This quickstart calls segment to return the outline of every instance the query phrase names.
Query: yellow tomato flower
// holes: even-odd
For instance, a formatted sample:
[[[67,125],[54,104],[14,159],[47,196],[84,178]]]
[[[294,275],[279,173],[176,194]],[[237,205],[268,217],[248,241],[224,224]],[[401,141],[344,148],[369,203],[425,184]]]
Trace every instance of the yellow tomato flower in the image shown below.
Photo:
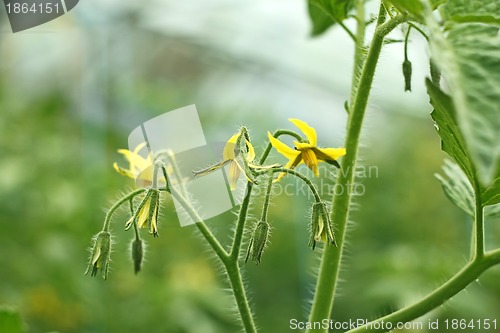
[[[148,154],[147,158],[142,157],[139,153],[146,146],[146,142],[140,144],[132,151],[125,149],[119,149],[118,153],[122,154],[129,163],[129,168],[127,169],[119,167],[116,161],[113,165],[114,169],[119,173],[130,178],[135,179],[138,185],[144,187],[151,186],[153,179],[154,165],[152,159],[151,154]],[[159,182],[165,183],[165,177],[158,177]]]
[[[250,183],[252,181],[238,159],[239,155],[239,149],[238,140],[241,135],[240,131],[231,137],[225,144],[223,151],[222,161],[206,169],[193,172],[195,177],[207,174],[221,168],[227,164],[229,164],[229,176],[230,190],[235,190],[237,182],[242,172]],[[247,153],[243,153],[247,166],[254,168],[264,168],[251,163],[255,158],[255,150],[249,141],[245,139],[247,149]]]
[[[237,160],[238,154],[236,144],[238,139],[241,134],[242,133],[238,132],[229,139],[224,148],[223,153],[223,163],[229,163],[229,177],[230,189],[234,190],[242,171],[248,181],[253,182],[247,175],[244,169],[241,165]],[[255,158],[255,152],[253,147],[249,141],[245,139],[245,141],[248,151],[244,157],[249,165]]]
[[[340,168],[337,159],[345,155],[347,150],[344,148],[321,148],[317,147],[317,134],[314,128],[310,127],[307,123],[298,119],[288,119],[291,122],[301,130],[307,138],[308,142],[302,142],[294,141],[295,148],[293,149],[274,137],[268,132],[269,139],[273,147],[280,153],[290,160],[284,165],[284,168],[292,169],[302,163],[306,164],[308,168],[312,170],[315,176],[319,176],[318,163],[321,162],[326,162]],[[281,173],[276,180],[280,180],[286,173]]]

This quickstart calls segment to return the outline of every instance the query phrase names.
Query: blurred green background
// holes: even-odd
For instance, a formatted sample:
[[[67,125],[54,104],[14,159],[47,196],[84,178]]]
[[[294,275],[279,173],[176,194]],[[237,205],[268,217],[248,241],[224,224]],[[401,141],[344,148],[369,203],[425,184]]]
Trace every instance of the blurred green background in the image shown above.
[[[80,3],[70,14],[28,31],[11,34],[3,7],[0,15],[0,304],[18,308],[29,332],[153,332],[184,333],[239,332],[234,305],[219,266],[193,227],[180,228],[171,199],[164,197],[159,239],[146,238],[149,246],[143,271],[135,277],[128,248],[133,233],[122,231],[127,212],[118,214],[112,227],[115,241],[108,281],[84,276],[91,237],[101,228],[106,208],[121,194],[133,187],[133,182],[113,172],[112,162],[124,163],[116,149],[126,147],[128,133],[145,120],[186,105],[196,103],[208,141],[226,140],[241,124],[249,127],[258,152],[262,151],[267,130],[293,126],[286,119],[295,116],[316,127],[321,146],[342,146],[346,116],[342,106],[349,93],[352,47],[347,37],[337,28],[318,40],[307,37],[310,28],[304,1],[279,0],[244,3],[219,0],[204,4],[194,1],[87,1]],[[414,66],[413,93],[403,93],[403,79],[400,71],[403,55],[401,44],[388,44],[381,57],[364,129],[361,165],[373,168],[359,179],[363,194],[355,197],[339,292],[332,317],[338,321],[379,316],[414,302],[454,274],[467,261],[471,221],[445,198],[433,173],[439,172],[444,157],[429,114],[431,110],[422,84],[428,68],[424,41],[414,35],[410,56]],[[296,195],[275,195],[270,212],[271,242],[259,266],[251,263],[242,266],[260,331],[264,332],[289,332],[289,319],[306,320],[321,248],[314,252],[307,247],[309,198],[298,190]],[[423,318],[500,319],[500,268],[492,268],[465,291]],[[207,222],[224,241],[235,220],[230,211]],[[498,221],[487,221],[489,248],[500,245]],[[252,212],[260,213],[258,197]],[[320,187],[334,180],[322,179]],[[401,38],[401,31],[396,31],[393,38]],[[293,184],[293,180],[284,180],[282,185]]]

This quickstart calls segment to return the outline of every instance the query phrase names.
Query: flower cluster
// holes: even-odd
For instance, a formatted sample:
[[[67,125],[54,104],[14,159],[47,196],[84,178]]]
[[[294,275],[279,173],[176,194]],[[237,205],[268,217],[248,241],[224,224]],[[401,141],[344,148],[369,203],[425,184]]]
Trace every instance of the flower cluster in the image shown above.
[[[261,219],[256,223],[250,236],[248,249],[245,261],[249,259],[259,264],[269,239],[271,227],[268,221],[268,208],[270,204],[273,185],[287,175],[294,176],[305,182],[314,195],[315,200],[312,204],[311,212],[309,245],[314,249],[319,241],[336,246],[333,224],[330,217],[331,212],[327,205],[320,197],[315,186],[306,176],[295,169],[303,163],[310,169],[315,177],[319,177],[318,164],[324,162],[340,169],[338,159],[346,154],[346,148],[319,148],[316,130],[305,122],[298,119],[289,119],[302,133],[306,137],[289,130],[277,131],[274,135],[268,132],[269,145],[258,161],[247,130],[244,126],[227,141],[221,153],[222,157],[220,161],[204,169],[193,171],[193,177],[202,177],[214,171],[228,166],[228,179],[230,190],[234,191],[242,173],[250,185],[259,184],[260,178],[268,179]],[[181,198],[186,195],[168,186],[168,179],[179,174],[173,153],[163,152],[155,155],[151,152],[147,143],[141,143],[132,151],[124,149],[117,150],[128,162],[128,168],[120,167],[116,162],[112,165],[118,173],[135,180],[139,188],[123,198],[112,207],[106,216],[103,229],[96,237],[86,275],[89,271],[93,277],[101,269],[103,278],[107,278],[111,245],[110,225],[111,216],[118,207],[128,202],[130,210],[130,217],[125,223],[125,230],[134,229],[135,236],[131,244],[131,253],[135,272],[140,272],[144,254],[144,242],[140,235],[140,230],[146,228],[156,238],[159,234],[158,221],[162,191]],[[264,162],[272,147],[288,160],[284,165],[276,164],[265,165]],[[294,147],[290,147],[277,138],[281,134],[291,135],[296,139],[293,143]],[[171,163],[167,167],[161,157],[166,155]],[[136,207],[133,206],[135,197],[142,197]],[[189,206],[189,200],[183,201]]]

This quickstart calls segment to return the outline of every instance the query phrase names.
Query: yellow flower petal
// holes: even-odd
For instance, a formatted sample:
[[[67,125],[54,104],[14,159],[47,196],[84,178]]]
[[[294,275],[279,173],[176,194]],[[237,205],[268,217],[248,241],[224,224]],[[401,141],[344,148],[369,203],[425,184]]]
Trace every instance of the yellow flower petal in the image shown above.
[[[113,164],[113,168],[119,173],[126,176],[131,178],[135,178],[134,174],[129,170],[124,169],[118,166],[116,162]]]
[[[290,118],[289,121],[291,122],[301,130],[304,134],[312,146],[316,146],[317,142],[317,134],[314,128],[310,127],[307,123],[298,119]]]
[[[319,160],[328,161],[336,160],[346,154],[346,149],[344,148],[322,148],[314,147],[313,150]]]
[[[285,165],[284,168],[287,169],[292,169],[299,165],[303,162],[302,158],[302,154],[299,153],[294,159],[290,159]],[[276,182],[277,182],[281,180],[281,179],[287,174],[283,172],[279,174],[276,180],[273,181]]]
[[[288,146],[272,136],[272,135],[269,131],[268,133],[268,137],[272,145],[276,150],[287,158],[291,160],[294,160],[300,153],[300,152],[293,149]]]
[[[157,218],[158,220],[158,208],[159,210],[158,203],[155,207],[152,218],[151,219],[149,232],[155,236],[153,237],[157,237],[158,235]]]
[[[307,149],[302,152],[302,158],[304,162],[313,172],[316,177],[319,176],[318,164],[318,160],[315,154],[312,149]]]
[[[148,198],[148,199],[141,208],[138,218],[137,225],[138,228],[142,228],[147,226],[147,222],[148,220],[151,202],[151,197]]]
[[[146,146],[146,142],[144,142],[140,144],[136,146],[136,147],[133,152],[133,154],[137,155],[141,149],[145,147]]]
[[[277,164],[265,165],[257,165],[249,162],[248,165],[250,168],[255,169],[268,169],[280,167],[280,164],[275,163]]]
[[[92,259],[92,265],[96,266],[98,269],[100,266],[100,261],[99,261],[101,253],[101,248],[98,246],[96,249],[96,250]]]
[[[253,147],[249,141],[245,139],[246,144],[248,149],[248,153],[247,154],[246,159],[248,162],[252,162],[255,158],[256,156],[255,151]]]
[[[324,226],[323,219],[320,217],[319,217],[317,230],[315,235],[314,236],[315,241],[318,242],[322,241],[326,242],[326,235],[324,232]]]
[[[243,173],[245,176],[248,182],[253,182],[253,180],[249,178],[242,166],[239,164],[237,160],[234,160],[230,162],[229,170],[230,168],[229,173],[230,189],[233,190],[236,188],[236,185],[241,173]]]
[[[125,226],[125,230],[129,230],[132,225],[132,224],[134,220],[134,216],[133,216],[126,222]]]
[[[140,173],[150,166],[152,165],[152,160],[150,155],[145,159],[137,153],[147,144],[145,143],[141,143],[135,148],[133,152],[129,150],[125,149],[119,149],[118,153],[122,154],[129,163],[129,167],[128,172],[123,172],[127,170],[118,167],[118,166],[114,167],[116,171],[131,178],[135,178]]]
[[[229,178],[230,188],[231,190],[235,190],[236,188],[237,182],[239,179],[241,173],[241,169],[238,163],[234,160],[229,164]]]
[[[225,161],[230,160],[234,160],[236,157],[235,148],[238,139],[240,135],[239,131],[238,133],[234,134],[227,142],[223,150],[223,160]]]
[[[297,150],[302,151],[304,150],[313,148],[314,146],[309,143],[301,143],[297,141],[293,141],[294,144],[297,149]]]

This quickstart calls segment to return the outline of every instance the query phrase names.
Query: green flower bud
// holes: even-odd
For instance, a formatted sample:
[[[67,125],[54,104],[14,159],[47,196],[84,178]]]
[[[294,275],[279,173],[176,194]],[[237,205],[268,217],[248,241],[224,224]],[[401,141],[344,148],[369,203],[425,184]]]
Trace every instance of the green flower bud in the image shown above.
[[[87,270],[86,269],[85,276],[90,271],[92,276],[96,276],[98,270],[101,269],[103,279],[107,279],[110,258],[111,248],[111,234],[107,231],[102,231],[94,237],[94,245],[92,249],[92,254],[90,258]]]
[[[265,221],[259,221],[256,226],[253,232],[248,248],[246,257],[245,262],[247,262],[249,257],[258,265],[261,261],[262,254],[264,250],[268,240],[270,229],[270,225]]]
[[[131,248],[132,258],[134,266],[134,271],[136,275],[141,269],[144,253],[144,244],[143,240],[135,237],[131,244]]]
[[[402,67],[405,83],[405,91],[411,91],[411,84],[412,70],[412,66],[411,62],[407,59],[405,59],[402,65]]]
[[[143,200],[142,200],[133,216],[126,222],[125,230],[129,230],[133,223],[137,223],[138,229],[148,227],[150,232],[154,237],[158,237],[158,214],[160,202],[160,193],[158,189],[150,188],[147,192]]]
[[[312,207],[311,219],[310,226],[310,234],[309,247],[310,245],[314,251],[316,243],[322,241],[337,246],[329,213],[326,203],[322,202],[315,202]]]

